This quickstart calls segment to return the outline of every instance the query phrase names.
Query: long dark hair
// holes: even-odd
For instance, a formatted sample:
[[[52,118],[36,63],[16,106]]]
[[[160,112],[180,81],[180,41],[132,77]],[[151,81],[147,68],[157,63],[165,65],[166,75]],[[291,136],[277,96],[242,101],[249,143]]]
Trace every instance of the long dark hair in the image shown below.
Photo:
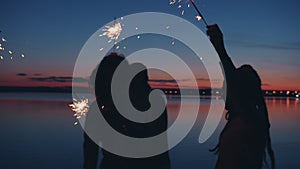
[[[116,53],[112,53],[107,56],[105,56],[98,66],[95,79],[95,94],[98,100],[100,99],[105,102],[112,103],[111,90],[111,84],[114,73],[119,65],[122,61],[126,61],[124,57]]]
[[[128,65],[128,69],[130,69],[129,67],[133,65],[139,65],[140,67],[144,67],[144,70],[138,73],[132,80],[129,89],[129,95],[132,103],[135,108],[141,111],[147,110],[150,106],[148,98],[149,94],[152,90],[148,83],[148,75],[146,67],[140,63],[129,64],[125,57],[116,53],[112,53],[107,56],[105,56],[98,67],[96,72],[93,73],[96,74],[94,79],[95,83],[95,94],[97,98],[98,103],[101,102],[100,105],[105,103],[106,104],[114,107],[111,92],[111,85],[113,76],[118,66],[123,62]]]
[[[266,129],[266,142],[265,147],[266,151],[264,157],[264,161],[268,168],[270,168],[266,159],[266,152],[268,153],[271,163],[271,169],[275,169],[275,158],[271,143],[270,130],[270,126],[271,126],[269,121],[268,112],[265,101],[262,89],[261,88],[261,80],[258,74],[252,66],[248,65],[244,65],[237,69],[235,74],[234,83],[238,84],[234,89],[234,91],[227,91],[227,93],[231,98],[232,96],[237,97],[234,99],[240,101],[237,103],[232,103],[233,99],[227,97],[226,102],[226,109],[228,109],[226,116],[227,123],[221,133],[221,134],[227,129],[227,125],[235,116],[239,116],[241,118],[245,121],[250,121],[257,120],[257,115],[253,112],[263,113],[259,114],[261,121],[262,126]],[[245,111],[241,112],[231,111],[231,109],[237,104],[242,107]],[[217,154],[219,150],[219,144],[214,148],[209,150]]]

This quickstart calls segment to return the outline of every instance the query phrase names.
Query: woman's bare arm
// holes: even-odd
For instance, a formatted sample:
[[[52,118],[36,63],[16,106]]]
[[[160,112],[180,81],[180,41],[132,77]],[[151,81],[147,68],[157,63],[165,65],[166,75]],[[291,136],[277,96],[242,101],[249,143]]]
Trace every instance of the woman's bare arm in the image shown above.
[[[221,31],[218,26],[217,24],[213,25],[207,26],[207,34],[209,35],[211,42],[216,50],[222,63],[226,78],[227,81],[232,75],[232,74],[236,68],[228,55],[224,44],[223,35]]]

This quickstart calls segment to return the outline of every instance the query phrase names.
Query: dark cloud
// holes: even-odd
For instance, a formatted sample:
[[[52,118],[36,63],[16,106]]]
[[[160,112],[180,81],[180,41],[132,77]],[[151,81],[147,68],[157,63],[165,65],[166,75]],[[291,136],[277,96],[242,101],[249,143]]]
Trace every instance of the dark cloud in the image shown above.
[[[202,78],[198,78],[196,79],[199,83],[199,81],[203,81],[210,82],[208,81],[219,83],[217,82],[221,82],[224,80],[220,79],[216,79]]]
[[[88,82],[89,80],[84,78],[76,77],[72,79],[74,80],[72,81],[80,83]]]
[[[28,79],[32,81],[45,82],[62,82],[60,83],[68,82],[72,82],[73,78],[74,77],[68,76],[51,76],[47,77],[33,77]],[[74,82],[78,82],[81,83],[83,82],[87,82],[87,79],[81,78],[74,78]]]
[[[43,75],[39,73],[35,73],[35,74],[32,75],[34,76],[39,76]]]
[[[262,83],[262,86],[272,86],[270,84],[266,83]]]
[[[150,79],[149,82],[165,83],[176,83],[176,81],[176,80],[172,79]],[[178,82],[181,81],[180,82],[184,81],[188,81],[188,79],[180,79],[182,80],[177,80]]]
[[[163,83],[176,83],[176,80],[171,80],[173,79],[168,80],[164,79],[152,79],[148,81],[150,82]]]
[[[244,47],[255,48],[274,49],[277,50],[300,50],[300,44],[299,42],[289,43],[279,42],[275,43],[271,43],[259,41],[255,41],[249,40],[250,41],[240,40],[229,40],[226,42],[237,45]]]
[[[45,82],[70,82],[72,81],[72,77],[61,77],[52,76],[48,77],[36,77],[30,78],[28,79],[32,81]]]
[[[152,79],[150,80],[148,81],[150,82],[163,84],[164,83],[177,83],[176,80],[172,79]],[[207,78],[198,78],[195,80],[199,82],[202,81],[208,82],[211,80]],[[189,79],[180,79],[182,80],[178,80],[178,82],[188,81],[192,81]],[[222,80],[218,79],[213,79],[210,81],[215,82],[219,82]]]
[[[28,75],[25,73],[17,73],[16,76],[22,76],[23,77]]]
[[[200,81],[209,81],[209,79],[207,78],[198,78],[195,80]]]

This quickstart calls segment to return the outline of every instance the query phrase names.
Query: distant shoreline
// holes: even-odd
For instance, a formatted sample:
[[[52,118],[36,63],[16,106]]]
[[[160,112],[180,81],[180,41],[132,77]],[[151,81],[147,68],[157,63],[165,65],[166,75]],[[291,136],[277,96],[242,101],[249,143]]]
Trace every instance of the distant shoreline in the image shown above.
[[[25,87],[5,86],[0,86],[0,93],[17,93],[21,92],[42,93],[72,93],[72,87]],[[300,92],[300,91],[279,90],[263,90],[265,96],[276,97],[294,97],[299,98]],[[211,88],[208,88],[204,89],[199,89],[198,91],[200,95],[205,96],[222,96],[223,94],[223,90],[221,89],[216,88],[210,89]],[[180,90],[178,89],[168,89],[162,88],[164,89],[161,89],[165,94],[170,95],[180,95]],[[189,95],[197,95],[197,90],[195,89],[182,89],[183,91]],[[88,93],[90,92],[88,88],[84,87],[76,87],[76,90],[83,93]]]

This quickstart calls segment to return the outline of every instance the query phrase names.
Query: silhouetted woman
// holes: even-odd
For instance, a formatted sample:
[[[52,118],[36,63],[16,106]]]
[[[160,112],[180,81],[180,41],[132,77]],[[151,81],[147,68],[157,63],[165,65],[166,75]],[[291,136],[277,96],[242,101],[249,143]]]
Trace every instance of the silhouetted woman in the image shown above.
[[[270,133],[269,131],[270,125],[268,117],[268,113],[261,87],[261,81],[256,71],[249,65],[244,65],[238,68],[236,68],[227,53],[224,45],[222,32],[217,25],[213,25],[206,27],[208,28],[207,33],[221,60],[225,74],[226,84],[226,102],[225,109],[228,110],[226,116],[227,122],[223,130],[220,135],[219,144],[212,151],[218,153],[218,159],[215,168],[218,169],[261,169],[263,165],[263,161],[266,160],[265,150],[267,151],[270,157],[271,163],[271,168],[275,169],[275,161],[273,151],[271,145]]]
[[[92,129],[95,122],[89,123],[95,119],[93,112],[93,108],[99,108],[107,123],[118,132],[124,135],[136,138],[144,138],[154,136],[164,132],[167,128],[167,111],[165,110],[160,117],[153,121],[148,123],[137,123],[129,120],[122,116],[117,110],[112,99],[111,88],[112,78],[115,71],[121,62],[123,61],[127,63],[129,70],[131,66],[124,57],[120,56],[115,53],[113,53],[103,58],[96,73],[95,84],[95,94],[98,102],[93,103],[90,110],[87,114],[86,125],[86,131],[88,128]],[[168,152],[148,158],[128,158],[117,155],[102,149],[102,153],[103,157],[100,163],[100,168],[103,169],[157,169],[170,169],[170,162]],[[148,99],[149,94],[152,90],[148,83],[147,68],[136,75],[132,80],[129,87],[129,97],[132,104],[138,111],[147,111],[150,107],[150,103]],[[96,169],[98,165],[98,153],[99,149],[98,145],[93,142],[85,132],[84,137],[84,169]],[[100,141],[104,147],[106,143]],[[138,62],[133,64],[139,64]]]

